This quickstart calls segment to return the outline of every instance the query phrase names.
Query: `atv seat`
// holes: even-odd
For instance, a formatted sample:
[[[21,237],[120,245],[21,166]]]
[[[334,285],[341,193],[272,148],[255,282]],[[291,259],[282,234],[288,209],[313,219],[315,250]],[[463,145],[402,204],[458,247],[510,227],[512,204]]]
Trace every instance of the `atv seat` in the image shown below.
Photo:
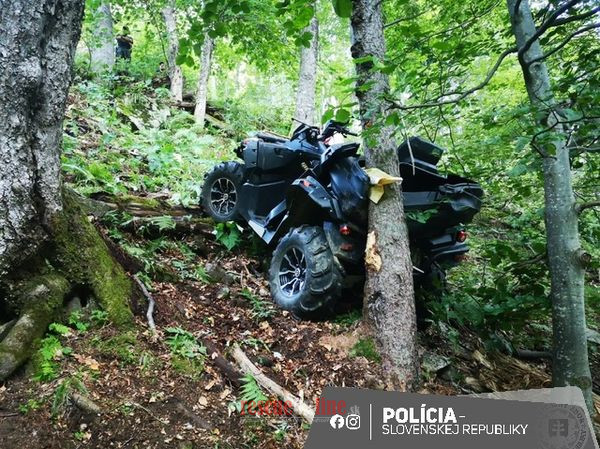
[[[284,138],[285,137],[275,135],[267,132],[257,132],[256,137],[264,141],[272,143],[283,143],[288,141],[288,139]]]
[[[401,165],[404,164],[411,166],[414,164],[414,166],[430,173],[434,174],[438,174],[437,165],[444,151],[442,148],[434,144],[419,137],[411,137],[408,141],[404,141],[397,149],[399,161]]]

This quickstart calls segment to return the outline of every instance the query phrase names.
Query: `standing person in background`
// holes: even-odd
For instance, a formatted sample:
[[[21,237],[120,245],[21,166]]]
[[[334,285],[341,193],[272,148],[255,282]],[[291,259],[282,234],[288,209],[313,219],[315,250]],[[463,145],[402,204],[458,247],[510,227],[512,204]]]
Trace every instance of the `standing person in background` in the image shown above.
[[[116,57],[122,59],[131,60],[131,52],[133,44],[133,39],[129,35],[129,30],[127,26],[124,26],[121,35],[117,36],[117,40]]]

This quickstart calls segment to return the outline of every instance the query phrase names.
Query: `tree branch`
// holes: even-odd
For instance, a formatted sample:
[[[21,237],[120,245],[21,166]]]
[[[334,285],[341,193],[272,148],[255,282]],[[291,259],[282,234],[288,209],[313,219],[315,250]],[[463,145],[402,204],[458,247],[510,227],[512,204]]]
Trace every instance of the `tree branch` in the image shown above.
[[[578,203],[575,205],[575,209],[578,215],[586,209],[596,207],[600,207],[600,200],[595,201],[586,202],[582,203]]]
[[[399,18],[383,26],[384,29],[391,27],[399,23],[406,21],[410,21],[415,19],[423,15],[427,12],[429,12],[426,10],[409,17],[405,17]]]
[[[276,383],[265,375],[260,369],[255,366],[236,343],[233,347],[232,355],[244,373],[252,375],[257,382],[271,393],[276,395],[284,401],[290,402],[293,410],[310,424],[312,423],[315,411],[301,399],[297,397]]]
[[[526,62],[527,66],[545,59],[560,50],[568,44],[572,39],[578,35],[582,34],[592,29],[600,28],[600,23],[595,23],[584,27],[570,34],[565,40],[542,56],[538,57]]]
[[[525,43],[519,50],[518,53],[519,60],[523,62],[523,55],[528,51],[535,41],[537,41],[550,27],[554,26],[557,17],[576,4],[583,0],[571,0],[562,6],[556,9],[550,16]]]
[[[600,7],[597,7],[584,13],[579,14],[567,17],[562,19],[558,19],[554,22],[553,26],[559,26],[576,21],[584,20],[585,19],[592,16],[597,12],[600,11]]]
[[[393,108],[401,110],[409,110],[436,107],[443,105],[458,103],[471,94],[485,87],[491,80],[505,58],[509,55],[517,51],[516,46],[503,51],[495,63],[492,67],[483,81],[474,87],[461,93],[457,98],[434,102],[430,102],[421,104],[404,106],[393,100],[387,98],[387,101],[391,103]],[[455,91],[445,94],[445,96],[457,95],[460,93]]]

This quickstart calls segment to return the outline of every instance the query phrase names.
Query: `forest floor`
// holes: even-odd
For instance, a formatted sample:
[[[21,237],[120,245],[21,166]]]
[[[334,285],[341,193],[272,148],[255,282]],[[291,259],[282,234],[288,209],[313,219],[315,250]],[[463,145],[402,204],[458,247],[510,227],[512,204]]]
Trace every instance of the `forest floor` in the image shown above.
[[[145,305],[140,308],[134,327],[125,331],[79,316],[59,339],[66,350],[54,357],[56,376],[51,381],[41,382],[32,378],[34,368],[28,367],[0,388],[0,435],[2,448],[79,448],[83,447],[148,448],[176,447],[181,448],[301,448],[307,437],[309,428],[298,418],[251,418],[241,415],[234,405],[241,394],[214,364],[209,353],[199,366],[194,361],[177,356],[169,342],[175,328],[183,329],[204,341],[209,340],[224,351],[225,357],[236,342],[266,375],[312,405],[326,385],[379,389],[380,369],[375,355],[361,345],[360,310],[351,310],[329,321],[301,322],[271,305],[260,258],[247,256],[244,251],[228,252],[217,243],[207,241],[200,254],[183,254],[170,246],[156,255],[163,266],[200,265],[223,275],[219,281],[178,280],[152,283],[158,337],[152,337],[145,318]],[[424,356],[422,392],[448,395],[544,387],[550,384],[549,366],[545,362],[527,363],[502,354],[486,352],[480,340],[465,329],[459,346],[444,338],[443,328],[432,325],[420,333],[420,349]],[[100,416],[83,411],[68,401],[69,390],[82,392],[103,410]],[[195,246],[194,238],[187,237],[189,247]]]
[[[154,448],[302,448],[308,435],[308,426],[299,418],[250,418],[239,413],[239,402],[265,393],[246,379],[241,390],[219,369],[210,350],[198,345],[198,341],[211,342],[232,365],[231,348],[237,343],[264,374],[312,406],[326,385],[380,389],[381,370],[372,341],[362,335],[360,297],[334,318],[320,322],[298,321],[272,304],[266,278],[267,252],[243,233],[238,243],[234,230],[215,229],[226,234],[223,240],[206,233],[174,235],[169,228],[172,223],[160,216],[149,219],[158,235],[148,235],[133,226],[127,214],[110,214],[96,224],[130,263],[125,264],[130,274],[139,273],[157,303],[154,313],[158,334],[153,337],[145,317],[147,303],[140,294],[134,302],[135,322],[130,329],[115,329],[90,302],[82,311],[64,319],[65,326],[52,326],[32,362],[0,387],[0,449]],[[116,114],[111,94],[93,85],[82,84],[71,93],[63,155],[66,180],[87,196],[99,193],[115,195],[151,193],[180,206],[197,204],[198,176],[218,160],[231,158],[235,142],[194,128],[191,115],[173,112],[167,122],[146,127],[131,111],[144,111],[146,123],[168,115],[146,90],[116,100]],[[552,382],[548,360],[524,361],[488,348],[486,341],[465,323],[435,320],[419,334],[423,393],[450,395],[547,387]],[[103,411],[100,415],[86,411],[72,399],[77,393],[90,399]],[[600,389],[600,354],[596,345],[591,353],[595,386]],[[228,251],[223,243],[236,244]],[[466,260],[463,268],[478,261]]]

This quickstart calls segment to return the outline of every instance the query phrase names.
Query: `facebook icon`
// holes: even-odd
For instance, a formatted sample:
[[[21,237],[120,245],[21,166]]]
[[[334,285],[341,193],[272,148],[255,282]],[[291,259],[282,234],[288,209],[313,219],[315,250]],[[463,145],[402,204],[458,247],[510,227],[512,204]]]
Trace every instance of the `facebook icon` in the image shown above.
[[[339,414],[334,414],[330,419],[330,424],[335,430],[340,429],[344,427],[345,420],[343,416]]]

